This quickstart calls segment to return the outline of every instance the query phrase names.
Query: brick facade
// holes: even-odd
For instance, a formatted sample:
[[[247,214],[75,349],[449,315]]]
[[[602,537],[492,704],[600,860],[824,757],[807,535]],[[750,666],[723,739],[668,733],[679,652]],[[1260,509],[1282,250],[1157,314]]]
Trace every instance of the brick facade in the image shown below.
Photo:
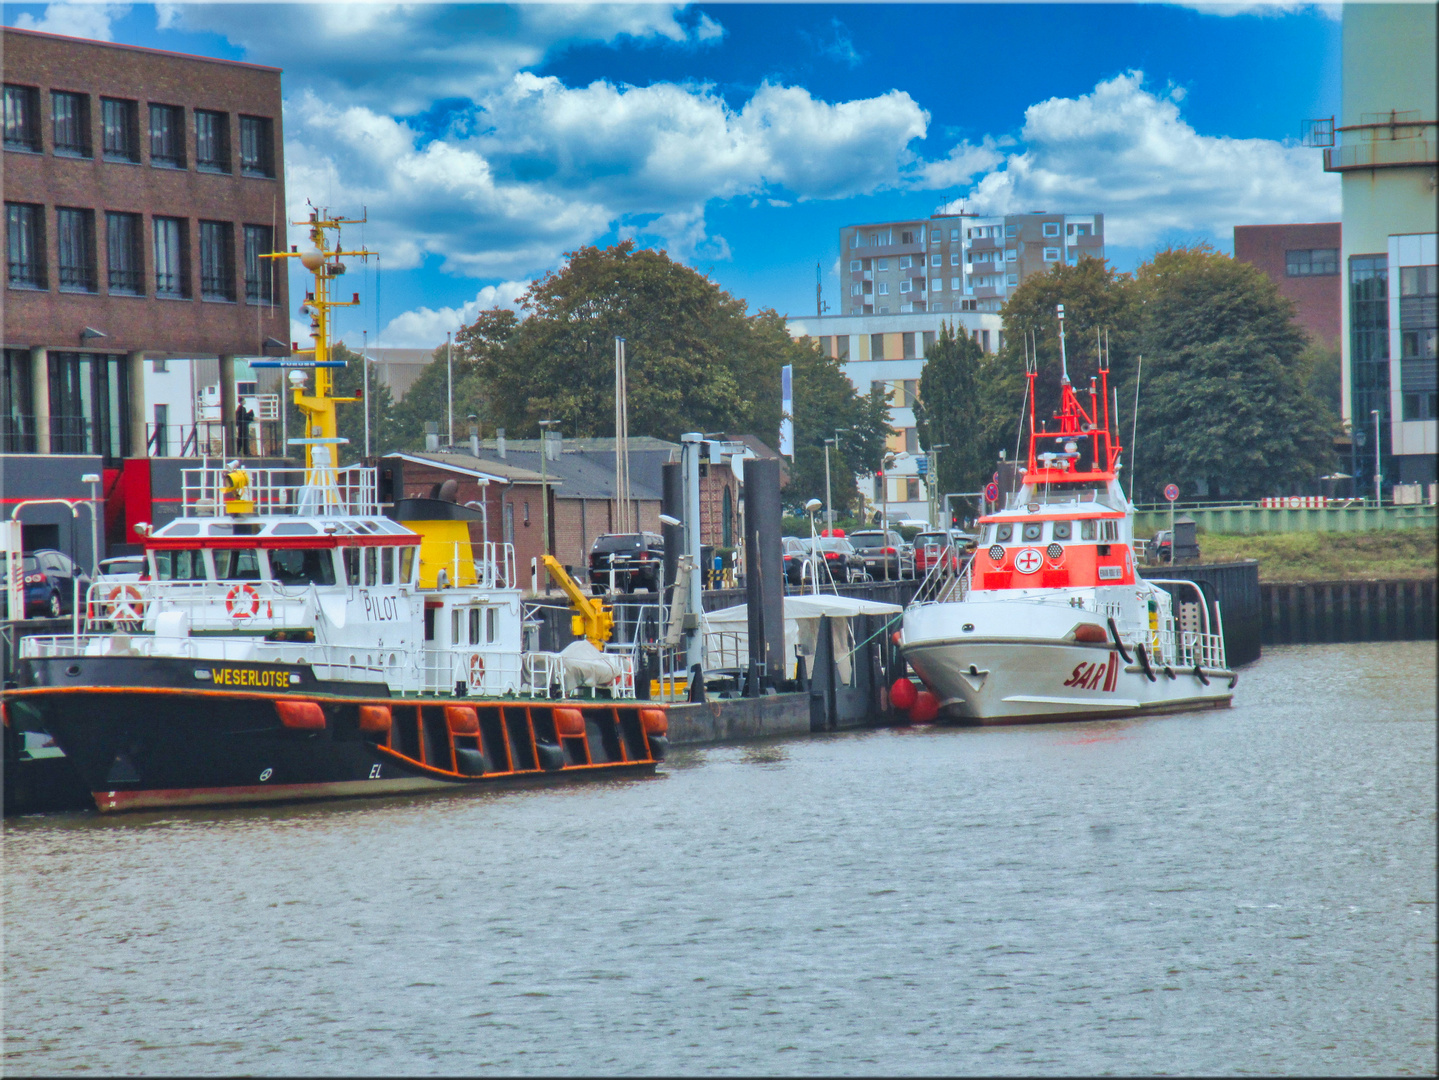
[[[1337,260],[1341,243],[1341,223],[1240,226],[1234,227],[1234,258],[1249,263],[1264,271],[1296,306],[1295,319],[1314,341],[1336,347],[1340,340],[1343,279]],[[1313,273],[1314,262],[1296,259],[1294,268],[1311,272],[1291,275],[1288,252],[1311,252],[1316,250],[1333,251],[1335,260],[1333,272]]]

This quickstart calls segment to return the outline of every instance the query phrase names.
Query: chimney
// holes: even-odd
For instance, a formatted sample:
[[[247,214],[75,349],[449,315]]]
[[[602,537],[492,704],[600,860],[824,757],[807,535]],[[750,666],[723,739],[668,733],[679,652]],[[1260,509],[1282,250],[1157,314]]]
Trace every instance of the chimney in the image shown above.
[[[496,442],[497,456],[501,459],[506,459],[506,441],[504,428],[497,428],[496,433]]]
[[[439,426],[438,422],[431,421],[424,423],[425,450],[429,452],[437,452],[439,449]]]

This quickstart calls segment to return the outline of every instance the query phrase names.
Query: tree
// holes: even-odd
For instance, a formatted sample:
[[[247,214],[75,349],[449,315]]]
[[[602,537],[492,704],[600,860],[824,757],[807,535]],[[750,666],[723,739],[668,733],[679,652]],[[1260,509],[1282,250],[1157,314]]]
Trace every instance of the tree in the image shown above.
[[[961,332],[956,334],[950,324],[942,324],[938,338],[927,350],[915,413],[920,445],[927,451],[937,444],[944,444],[943,451],[933,455],[939,465],[932,478],[942,492],[976,491],[980,487],[990,460],[979,425],[979,371],[984,358],[980,345]]]
[[[1263,272],[1202,245],[1162,251],[1137,269],[1133,284],[1138,313],[1134,348],[1146,358],[1139,414],[1141,453],[1135,466],[1136,497],[1156,498],[1166,482],[1176,482],[1188,493],[1217,497],[1248,498],[1311,488],[1317,477],[1333,470],[1334,414],[1309,389],[1314,365],[1304,356],[1308,341],[1293,319],[1293,306]]]

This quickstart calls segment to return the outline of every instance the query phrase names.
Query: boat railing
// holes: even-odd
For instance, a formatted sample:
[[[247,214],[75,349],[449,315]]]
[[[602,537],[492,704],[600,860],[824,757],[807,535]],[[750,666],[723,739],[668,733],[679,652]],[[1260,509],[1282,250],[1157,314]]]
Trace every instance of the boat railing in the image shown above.
[[[221,466],[182,470],[181,515],[185,517],[223,517],[228,514],[227,503],[238,499],[254,505],[253,513],[262,515],[355,516],[376,515],[380,513],[376,472],[375,468],[357,465],[340,468],[321,466],[311,469],[293,468],[229,470]],[[244,473],[245,487],[237,491],[232,486],[232,471]]]
[[[1227,668],[1222,630],[1222,625],[1212,625],[1207,598],[1198,584],[1187,579],[1165,579],[1149,578],[1151,584],[1169,587],[1176,591],[1171,593],[1171,615],[1161,621],[1160,644],[1164,656],[1177,666],[1189,668],[1197,664],[1204,667]],[[1216,600],[1214,620],[1218,621],[1218,604]]]
[[[472,647],[426,647],[423,651],[420,689],[422,693],[450,695],[463,685],[467,695],[494,696],[519,691],[522,685],[522,654],[517,650],[478,650]]]
[[[561,654],[541,651],[524,653],[522,659],[520,693],[535,697],[565,697],[571,690],[571,677],[566,659]],[[635,700],[635,665],[632,657],[625,653],[606,653],[617,669],[611,682],[605,687],[613,698]]]
[[[88,588],[84,610],[87,631],[110,629],[131,632],[155,629],[155,616],[164,610],[182,610],[188,612],[192,626],[207,629],[223,628],[241,631],[259,624],[308,625],[313,621],[314,585],[285,585],[271,580],[257,579],[241,581],[97,581]]]
[[[748,631],[717,630],[706,628],[704,634],[706,667],[710,670],[729,670],[742,672],[748,669],[749,657]]]
[[[956,560],[950,557],[951,548],[945,547],[936,563],[929,569],[917,590],[911,604],[916,605],[955,602],[962,602],[967,596],[972,584],[971,572],[972,560],[966,560],[963,569],[956,569]]]

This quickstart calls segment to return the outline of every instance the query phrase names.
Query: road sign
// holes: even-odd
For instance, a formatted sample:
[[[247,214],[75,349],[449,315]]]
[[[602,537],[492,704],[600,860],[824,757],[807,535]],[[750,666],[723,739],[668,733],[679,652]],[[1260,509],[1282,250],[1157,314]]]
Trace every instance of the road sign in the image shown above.
[[[992,481],[985,486],[984,496],[986,500],[991,503],[996,503],[998,500],[999,491],[997,483]]]
[[[929,467],[928,456],[917,456],[916,461],[918,475],[923,476],[927,475]]]
[[[1164,488],[1164,495],[1166,499],[1172,503],[1179,497],[1179,489],[1175,484],[1171,483]]]

